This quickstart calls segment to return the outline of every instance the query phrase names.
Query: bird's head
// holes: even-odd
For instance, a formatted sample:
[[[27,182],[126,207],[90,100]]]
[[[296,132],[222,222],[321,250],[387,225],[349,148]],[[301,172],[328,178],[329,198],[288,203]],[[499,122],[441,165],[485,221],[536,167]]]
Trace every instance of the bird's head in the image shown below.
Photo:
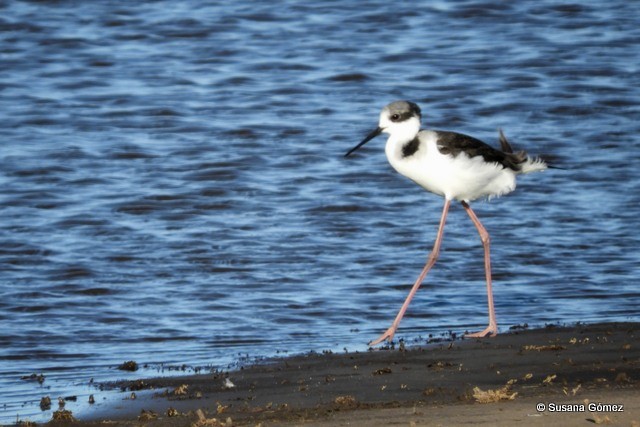
[[[395,101],[384,107],[380,115],[378,127],[366,136],[364,140],[346,153],[344,157],[348,156],[362,146],[383,132],[402,140],[412,140],[420,130],[421,111],[417,104],[409,101]]]

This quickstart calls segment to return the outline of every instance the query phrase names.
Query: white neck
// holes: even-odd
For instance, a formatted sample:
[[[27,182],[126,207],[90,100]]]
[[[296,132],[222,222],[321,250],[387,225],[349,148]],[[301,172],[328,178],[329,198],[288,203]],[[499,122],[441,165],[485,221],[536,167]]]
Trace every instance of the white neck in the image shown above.
[[[390,121],[384,131],[390,135],[385,146],[385,152],[389,160],[400,158],[402,147],[407,143],[416,137],[420,129],[420,122],[417,118],[414,117],[401,123],[391,123]]]

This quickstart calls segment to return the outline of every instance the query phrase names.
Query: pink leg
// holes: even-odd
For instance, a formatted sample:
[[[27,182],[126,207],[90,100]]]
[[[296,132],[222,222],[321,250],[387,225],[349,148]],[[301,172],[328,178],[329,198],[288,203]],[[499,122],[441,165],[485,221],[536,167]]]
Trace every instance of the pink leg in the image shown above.
[[[391,342],[402,318],[410,303],[415,294],[429,271],[433,266],[438,258],[443,235],[443,231],[450,204],[450,200],[446,199],[443,209],[437,236],[432,250],[428,258],[427,262],[418,278],[414,284],[410,292],[397,315],[393,323],[386,332],[382,334],[379,338],[370,342],[368,346],[373,346],[382,342],[385,340]]]
[[[492,288],[490,256],[490,238],[488,233],[479,220],[469,205],[469,204],[463,201],[462,204],[464,208],[476,227],[480,235],[484,250],[485,271],[487,287],[489,319],[489,324],[487,328],[480,332],[465,335],[465,337],[478,337],[493,336],[497,335],[498,330],[495,315]]]

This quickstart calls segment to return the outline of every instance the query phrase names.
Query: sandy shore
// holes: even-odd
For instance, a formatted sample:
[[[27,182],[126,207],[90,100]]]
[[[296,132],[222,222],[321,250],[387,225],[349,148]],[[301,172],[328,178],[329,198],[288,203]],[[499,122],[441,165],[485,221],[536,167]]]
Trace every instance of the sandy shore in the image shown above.
[[[151,426],[255,426],[328,426],[345,425],[389,426],[485,424],[490,425],[545,425],[586,426],[594,424],[640,426],[640,323],[617,323],[511,331],[493,338],[461,340],[418,347],[398,348],[346,354],[315,354],[282,358],[228,373],[149,379],[111,385],[124,388],[123,399],[117,403],[98,405],[82,425],[100,425]],[[133,392],[136,399],[124,399]],[[538,410],[537,404],[544,404],[544,410]]]

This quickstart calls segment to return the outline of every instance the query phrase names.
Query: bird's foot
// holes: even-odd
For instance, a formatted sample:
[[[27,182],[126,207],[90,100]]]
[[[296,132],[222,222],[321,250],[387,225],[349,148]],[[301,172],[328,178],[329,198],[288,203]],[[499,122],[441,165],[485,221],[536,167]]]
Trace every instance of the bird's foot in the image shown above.
[[[368,343],[369,346],[372,347],[386,340],[390,343],[393,339],[396,329],[396,328],[393,324],[389,329],[378,338]]]
[[[478,338],[485,337],[487,336],[492,337],[496,336],[498,332],[497,325],[498,324],[492,323],[484,330],[479,332],[467,334],[464,335],[465,338]]]

